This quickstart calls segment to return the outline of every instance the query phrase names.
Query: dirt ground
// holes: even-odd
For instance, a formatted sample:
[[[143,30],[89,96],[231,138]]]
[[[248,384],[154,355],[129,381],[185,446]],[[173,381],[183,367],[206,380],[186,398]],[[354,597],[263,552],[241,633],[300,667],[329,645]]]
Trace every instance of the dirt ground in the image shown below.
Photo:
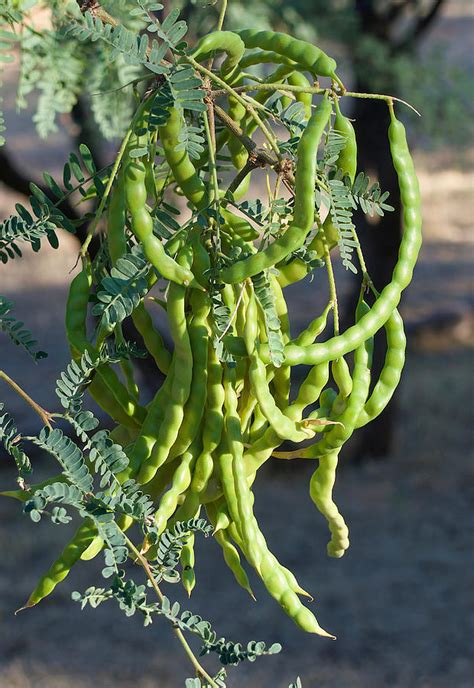
[[[212,538],[199,542],[197,568],[198,585],[188,606],[210,619],[220,633],[243,642],[253,639],[283,643],[282,655],[256,661],[228,685],[252,688],[284,688],[300,674],[304,688],[474,688],[474,588],[472,579],[474,534],[473,342],[472,315],[474,310],[472,222],[474,215],[473,151],[464,151],[462,170],[451,152],[417,155],[424,201],[425,242],[413,284],[402,304],[409,328],[441,312],[446,315],[446,329],[411,336],[407,364],[400,390],[395,442],[390,457],[355,467],[342,463],[335,497],[351,529],[351,549],[341,561],[325,557],[326,527],[308,497],[309,466],[292,462],[291,468],[263,468],[256,485],[256,511],[271,548],[317,598],[313,605],[322,625],[338,635],[337,642],[306,636],[296,629],[253,576],[257,605],[234,583]],[[29,523],[15,501],[0,500],[0,688],[176,688],[191,672],[166,623],[143,628],[139,618],[128,619],[112,606],[82,612],[70,599],[70,593],[100,582],[100,562],[78,565],[50,599],[36,609],[14,615],[68,537],[68,528]],[[26,320],[51,356],[33,369],[22,352],[1,342],[1,364],[47,408],[54,408],[54,381],[69,360],[61,325],[69,272],[75,260],[76,244],[66,237],[58,253],[46,250],[33,259],[30,255],[0,271],[0,293],[15,301],[17,314]],[[64,134],[50,138],[41,162],[31,154],[33,140],[25,119],[16,118],[15,153],[33,171],[58,168],[66,146]],[[288,290],[295,331],[303,327],[309,312],[317,312],[324,298],[317,283]],[[435,31],[449,38],[468,35],[474,23],[471,3],[452,2]],[[23,430],[36,428],[36,420],[15,397],[3,389],[1,395]],[[16,198],[0,190],[0,217],[11,212]],[[14,471],[1,469],[0,484],[12,486]],[[47,473],[52,465],[40,461],[37,476]],[[167,593],[184,601],[184,595],[176,586]],[[346,276],[337,275],[344,288]]]

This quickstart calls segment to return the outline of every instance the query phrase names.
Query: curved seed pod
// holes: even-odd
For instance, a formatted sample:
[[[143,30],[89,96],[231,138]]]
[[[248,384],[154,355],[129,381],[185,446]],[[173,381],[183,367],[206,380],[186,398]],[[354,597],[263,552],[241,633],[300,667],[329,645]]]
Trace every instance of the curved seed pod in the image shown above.
[[[319,466],[313,474],[310,483],[310,495],[312,500],[318,509],[328,521],[329,529],[331,533],[331,539],[327,546],[328,555],[332,557],[339,558],[343,556],[345,552],[349,547],[349,532],[347,526],[332,497],[332,493],[336,476],[336,471],[338,460],[339,448],[329,453],[319,459]]]
[[[199,210],[204,210],[209,204],[209,199],[206,187],[198,175],[195,167],[185,150],[175,150],[179,144],[179,135],[182,125],[182,113],[180,109],[172,107],[169,111],[169,117],[165,125],[159,127],[159,136],[164,149],[165,156],[174,178],[188,200]]]
[[[151,355],[160,371],[164,374],[168,374],[171,363],[171,355],[166,347],[159,331],[154,327],[152,319],[145,307],[142,301],[133,312],[132,317],[133,322],[137,330],[142,337],[146,348]]]
[[[275,432],[282,440],[286,439],[296,442],[301,442],[310,438],[313,434],[311,431],[301,427],[296,423],[287,417],[278,407],[267,383],[265,367],[256,353],[250,354],[249,377],[253,394],[257,400],[261,411]]]
[[[241,564],[240,557],[238,551],[232,543],[227,535],[226,530],[220,530],[214,533],[214,537],[221,547],[223,552],[224,559],[227,565],[232,572],[236,581],[241,587],[245,589],[254,600],[256,599],[252,589],[247,575]]]
[[[224,420],[226,432],[226,440],[232,459],[231,463],[233,488],[235,492],[235,501],[237,508],[237,513],[233,513],[233,509],[229,506],[230,513],[239,528],[249,560],[255,568],[259,571],[260,551],[254,546],[257,524],[252,507],[252,495],[247,482],[243,457],[243,446],[239,419],[237,411],[238,401],[233,384],[234,380],[233,369],[226,369],[224,376],[225,406],[226,415]]]
[[[210,310],[210,301],[207,294],[193,290],[190,300],[193,311],[193,317],[188,329],[192,355],[192,379],[188,398],[184,410],[184,417],[175,442],[170,450],[168,461],[184,453],[198,434],[205,407],[207,394],[208,354],[209,335],[208,331],[207,320]]]
[[[306,346],[312,344],[316,339],[324,330],[326,326],[329,313],[333,308],[334,304],[330,301],[321,315],[316,318],[309,324],[305,330],[304,329],[293,342],[298,346]]]
[[[370,383],[370,370],[368,366],[368,360],[369,356],[367,347],[364,343],[356,350],[354,359],[353,387],[343,413],[331,420],[335,420],[339,423],[329,430],[320,441],[305,448],[291,452],[280,452],[273,454],[279,458],[318,458],[341,447],[351,436],[355,428],[356,422],[367,399]]]
[[[165,416],[150,457],[142,466],[137,479],[141,484],[145,484],[152,479],[161,465],[168,459],[170,450],[177,438],[184,414],[184,407],[189,397],[192,380],[192,354],[185,313],[185,288],[174,283],[170,283],[167,306],[172,338],[175,344],[174,355],[174,372],[173,383],[171,387],[169,403],[165,411]]]
[[[111,194],[108,207],[107,220],[107,236],[109,252],[111,258],[112,264],[115,264],[119,258],[126,254],[128,249],[125,231],[126,208],[125,199],[125,190],[123,172],[120,170],[117,176],[116,182]]]
[[[169,399],[174,378],[174,365],[172,364],[168,376],[149,405],[147,416],[142,426],[141,430],[132,447],[128,450],[129,466],[118,476],[121,483],[127,479],[135,477],[143,465],[149,460],[159,435],[160,429],[163,423],[167,406]]]
[[[281,237],[277,239],[264,249],[222,270],[220,277],[223,282],[230,283],[241,282],[269,268],[283,260],[294,251],[302,246],[314,223],[314,201],[315,187],[314,183],[317,165],[317,151],[322,134],[327,123],[332,109],[326,94],[309,121],[298,146],[297,164],[295,182],[295,201],[293,221]]]
[[[399,181],[403,210],[404,229],[397,262],[392,275],[392,280],[382,291],[368,313],[361,318],[359,322],[347,329],[344,333],[333,337],[326,342],[305,347],[300,347],[290,344],[285,348],[285,365],[307,364],[312,365],[328,360],[333,360],[353,350],[376,333],[385,323],[398,305],[403,290],[410,284],[422,241],[421,229],[422,223],[419,185],[406,140],[405,130],[402,124],[393,116],[389,131],[389,138],[392,156]],[[260,352],[262,358],[265,363],[271,362],[267,346],[262,346]]]
[[[348,364],[344,357],[341,357],[332,362],[331,367],[332,375],[340,394],[343,399],[347,399],[351,393],[353,385],[353,382]]]
[[[361,427],[377,417],[385,408],[391,399],[395,390],[399,383],[405,360],[406,341],[406,337],[404,332],[403,321],[398,311],[395,310],[385,324],[385,328],[387,341],[387,350],[384,365],[373,391],[366,403],[357,420],[356,427]]]
[[[212,56],[217,52],[225,52],[227,57],[222,65],[221,70],[223,76],[228,75],[238,64],[245,52],[245,47],[244,43],[237,33],[229,31],[216,31],[205,36],[199,40],[192,54],[193,58],[198,61],[202,61]]]
[[[205,490],[214,468],[213,453],[220,444],[224,424],[222,410],[225,396],[222,381],[222,368],[211,342],[209,342],[208,376],[207,387],[207,401],[202,433],[203,448],[197,459],[190,490],[198,495]]]
[[[270,63],[295,67],[295,62],[284,55],[272,51],[262,50],[258,50],[252,53],[248,53],[240,60],[239,67],[242,70],[246,69],[251,66],[264,64],[265,63]]]
[[[249,582],[248,576],[242,566],[239,553],[232,543],[226,528],[219,527],[218,514],[214,503],[206,504],[206,511],[210,521],[214,528],[214,537],[221,547],[223,552],[224,559],[227,565],[233,574],[235,579],[239,585],[245,589],[255,601],[255,598]],[[230,518],[228,522],[230,526]]]
[[[142,157],[128,158],[125,169],[125,194],[127,206],[130,213],[132,230],[135,235],[142,245],[144,253],[147,259],[164,278],[180,285],[198,286],[190,270],[180,265],[166,253],[162,243],[155,235],[153,231],[153,219],[146,205],[148,193],[146,186],[146,163]],[[134,132],[130,140],[130,148],[147,150],[148,136],[146,132],[138,134]]]
[[[321,392],[327,383],[329,378],[329,364],[326,362],[317,366],[313,366],[302,383],[297,396],[290,408],[297,409],[301,417],[303,412],[306,407],[316,402],[320,397]]]
[[[94,539],[96,534],[96,528],[90,520],[86,519],[58,558],[42,577],[23,608],[29,608],[36,605],[43,599],[52,593],[56,586],[66,578],[74,564],[79,560],[82,554],[89,546]]]
[[[335,73],[337,65],[336,61],[317,47],[305,41],[296,39],[284,33],[267,30],[259,30],[248,29],[235,32],[240,36],[244,43],[246,48],[251,49],[259,48],[265,51],[271,51],[282,55],[286,58],[293,61],[316,76],[325,76],[336,80],[340,83]]]
[[[192,592],[196,584],[196,578],[194,569],[195,559],[194,545],[195,543],[195,537],[194,533],[191,533],[188,538],[181,552],[180,561],[182,569],[182,573],[181,577],[184,589],[185,589],[189,597],[191,597]]]
[[[167,526],[168,521],[173,514],[178,504],[178,498],[188,489],[191,482],[192,474],[192,467],[199,449],[199,444],[196,439],[189,449],[183,455],[173,475],[171,485],[168,491],[164,493],[160,501],[158,509],[155,514],[154,519],[154,523],[159,535],[163,533]]]
[[[295,93],[296,101],[302,103],[304,107],[306,119],[310,118],[312,114],[312,93],[297,92]],[[299,86],[305,88],[310,87],[311,85],[307,78],[300,72],[295,71],[289,74],[287,79],[288,83],[295,86]]]
[[[291,383],[291,368],[287,366],[281,366],[275,370],[272,384],[275,394],[275,400],[278,408],[282,410],[288,406],[289,402]],[[283,343],[286,344],[290,341],[290,326],[287,306],[280,286],[275,276],[270,274],[269,280],[274,296],[276,312],[280,322]]]
[[[354,128],[350,120],[341,113],[339,101],[336,97],[334,104],[336,115],[333,127],[334,130],[345,137],[345,144],[340,152],[335,165],[342,171],[343,175],[348,175],[353,184],[357,171],[357,142]]]
[[[129,393],[110,366],[104,364],[97,368],[96,375],[88,387],[88,391],[94,399],[116,423],[124,425],[132,429],[139,427],[145,416],[146,412]],[[92,344],[88,341],[86,328],[89,293],[92,283],[90,259],[86,258],[83,262],[82,270],[75,276],[70,285],[66,309],[66,330],[68,341],[74,360],[78,360],[87,349],[93,359],[97,354]]]

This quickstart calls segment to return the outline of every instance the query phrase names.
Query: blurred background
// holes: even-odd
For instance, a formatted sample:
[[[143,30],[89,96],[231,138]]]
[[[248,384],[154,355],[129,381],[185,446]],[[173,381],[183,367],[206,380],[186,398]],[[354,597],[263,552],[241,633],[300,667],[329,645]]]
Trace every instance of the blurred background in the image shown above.
[[[267,465],[256,483],[256,511],[271,548],[316,597],[315,610],[322,625],[338,635],[337,643],[301,634],[254,578],[257,605],[234,583],[212,538],[198,543],[197,584],[190,606],[213,622],[222,635],[244,642],[251,638],[283,643],[283,653],[240,670],[230,685],[284,688],[300,674],[304,688],[473,688],[474,571],[473,348],[474,88],[474,3],[470,0],[331,0],[253,0],[252,4],[230,0],[226,26],[274,27],[316,42],[337,58],[345,84],[353,90],[390,93],[408,100],[423,113],[419,119],[401,106],[396,111],[406,120],[422,190],[425,240],[415,277],[401,304],[409,337],[408,361],[399,391],[385,416],[357,437],[343,453],[335,497],[350,526],[352,547],[342,560],[326,559],[326,526],[306,494],[311,467],[292,461],[291,466]],[[98,583],[100,562],[77,565],[65,583],[38,608],[13,616],[67,539],[66,529],[31,523],[13,500],[0,499],[0,688],[172,687],[182,685],[190,670],[166,623],[143,628],[139,618],[128,619],[112,606],[82,612],[70,599],[71,592]],[[69,360],[63,325],[67,288],[77,256],[78,240],[64,233],[57,251],[45,247],[39,254],[28,253],[0,269],[0,293],[15,303],[15,314],[31,328],[49,357],[35,365],[0,332],[1,367],[47,409],[55,409],[54,382]],[[118,144],[101,141],[91,124],[88,98],[81,100],[70,115],[59,115],[57,130],[43,129],[41,139],[31,121],[38,101],[34,96],[19,114],[16,109],[17,62],[4,67],[2,93],[8,145],[0,151],[0,220],[14,212],[15,202],[25,202],[28,180],[40,180],[43,169],[58,176],[70,151],[85,137],[102,160],[109,161]],[[350,103],[359,142],[360,167],[378,179],[396,205],[397,191],[386,144],[387,109],[367,100]],[[380,226],[365,226],[363,217],[357,223],[376,287],[388,281],[396,256],[400,233],[400,217],[392,212]],[[316,280],[292,286],[286,291],[295,335],[327,301],[325,287]],[[215,26],[216,7],[167,0],[165,10],[180,6],[193,34],[200,35]],[[24,433],[37,430],[37,421],[20,399],[3,386],[0,396]],[[337,278],[348,319],[352,311],[353,281],[339,269]],[[15,473],[2,453],[0,471],[2,490],[13,485]],[[39,95],[45,108],[54,101],[54,84]],[[35,13],[37,27],[47,26],[48,14]],[[52,468],[37,457],[38,477]],[[383,361],[383,341],[377,346]]]

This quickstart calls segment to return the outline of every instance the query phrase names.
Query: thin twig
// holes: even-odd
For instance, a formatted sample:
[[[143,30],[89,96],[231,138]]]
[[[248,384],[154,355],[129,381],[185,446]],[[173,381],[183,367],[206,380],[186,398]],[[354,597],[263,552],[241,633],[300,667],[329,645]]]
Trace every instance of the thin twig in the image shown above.
[[[281,91],[285,90],[289,92],[298,93],[305,93],[316,94],[333,93],[332,89],[328,89],[317,87],[303,86],[299,86],[281,83],[261,83],[259,84],[250,84],[242,86],[233,87],[234,91],[239,94],[254,91],[262,91],[266,90],[275,91]],[[346,91],[342,94],[337,94],[341,97],[351,97],[361,99],[366,99],[383,100],[387,103],[394,100],[403,104],[409,108],[421,117],[421,113],[408,102],[395,96],[379,94]],[[212,91],[213,98],[226,95],[227,90],[223,88]]]
[[[220,342],[224,337],[230,328],[234,319],[235,319],[239,306],[243,297],[244,292],[246,287],[246,281],[242,285],[239,296],[234,309],[231,314],[228,322],[224,330],[220,336],[217,341]]]
[[[216,83],[228,94],[234,97],[249,113],[260,128],[278,157],[280,157],[280,153],[277,141],[270,130],[266,126],[256,111],[253,105],[251,104],[245,99],[232,87],[228,85],[225,81],[202,65],[190,56],[186,56],[186,60],[198,71],[207,76]]]
[[[207,681],[212,688],[218,688],[217,684],[202,666],[196,657],[180,629],[173,625],[173,631],[176,636],[183,647],[188,657],[195,669],[198,675]],[[161,604],[163,603],[164,597],[154,577],[147,560],[139,551],[128,537],[124,535],[128,546],[135,556],[137,560],[143,568]]]
[[[52,414],[45,410],[30,397],[19,385],[2,370],[0,370],[0,379],[3,379],[20,397],[24,399],[29,406],[36,412],[41,419],[44,425],[51,429],[52,429],[51,420]]]
[[[106,203],[123,157],[134,127],[136,114],[131,125],[123,140],[109,178],[103,195],[94,217],[93,221],[88,229],[88,234],[81,248],[80,256],[85,256],[96,229],[104,211]]]
[[[330,297],[333,304],[334,332],[335,337],[339,335],[339,314],[337,292],[335,279],[328,243],[322,227],[318,230],[321,234],[324,247],[325,260],[328,277],[330,293]]]

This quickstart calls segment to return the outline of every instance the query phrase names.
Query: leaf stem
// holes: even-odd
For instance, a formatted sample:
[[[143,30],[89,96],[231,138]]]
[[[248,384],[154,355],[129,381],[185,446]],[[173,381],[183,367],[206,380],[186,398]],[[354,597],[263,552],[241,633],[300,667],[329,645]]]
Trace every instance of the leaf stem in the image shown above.
[[[246,281],[242,285],[237,302],[232,313],[231,314],[227,324],[224,330],[220,336],[217,341],[220,342],[224,337],[230,328],[232,323],[236,316],[246,287]]]
[[[216,29],[217,31],[221,31],[223,26],[226,12],[227,8],[228,0],[222,0],[222,3],[218,21]]]
[[[182,645],[185,652],[196,671],[198,675],[205,679],[212,688],[218,688],[217,684],[202,666],[194,654],[191,648],[181,630],[174,625],[172,630]],[[163,603],[164,597],[154,577],[147,560],[140,552],[126,535],[124,535],[128,546],[144,570],[161,604]]]
[[[335,278],[330,254],[329,247],[322,226],[319,231],[322,233],[322,239],[324,247],[326,268],[327,269],[330,293],[330,298],[333,304],[334,332],[335,336],[339,335],[339,314],[337,292]]]
[[[30,397],[19,385],[2,370],[0,370],[0,379],[3,379],[20,397],[24,399],[29,406],[36,412],[41,419],[44,425],[52,430],[51,421],[52,414],[45,410]]]
[[[267,139],[271,147],[280,159],[281,156],[277,141],[270,130],[269,130],[260,117],[251,103],[240,95],[236,89],[228,85],[225,81],[202,65],[190,56],[186,56],[186,60],[198,71],[205,75],[211,80],[220,85],[225,94],[229,94],[235,98],[249,113],[260,128]]]
[[[106,203],[126,149],[131,136],[137,115],[136,113],[129,128],[123,140],[113,166],[103,195],[94,217],[93,221],[88,229],[88,234],[81,248],[80,255],[83,258],[87,253],[87,251],[94,234],[105,208]],[[137,112],[141,111],[141,108],[138,108]]]
[[[261,83],[257,84],[249,84],[241,86],[233,87],[233,91],[238,94],[254,91],[270,90],[271,91],[280,91],[284,90],[288,92],[317,94],[332,93],[331,89],[316,87],[291,85],[284,83]],[[395,101],[402,103],[413,111],[420,117],[421,113],[409,103],[404,100],[394,96],[383,94],[366,93],[358,92],[346,91],[342,94],[337,95],[341,97],[350,97],[362,99],[366,99],[383,100],[389,104]],[[224,96],[229,89],[224,88],[213,91],[212,95],[215,97]]]

